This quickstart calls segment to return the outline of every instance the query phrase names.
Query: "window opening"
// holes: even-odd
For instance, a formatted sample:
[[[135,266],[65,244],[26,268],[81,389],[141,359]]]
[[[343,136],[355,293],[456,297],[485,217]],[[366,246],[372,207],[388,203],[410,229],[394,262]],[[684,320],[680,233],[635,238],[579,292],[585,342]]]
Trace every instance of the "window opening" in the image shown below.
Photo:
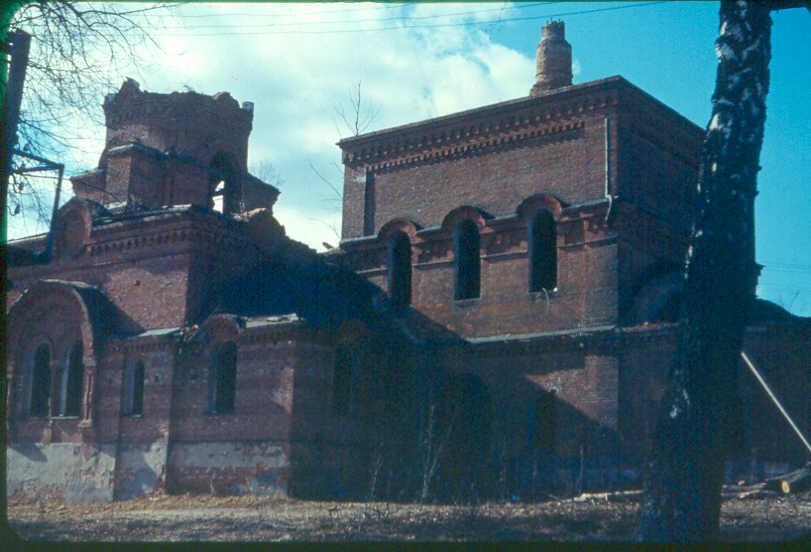
[[[388,248],[388,284],[389,294],[395,307],[410,304],[411,300],[411,274],[412,270],[411,261],[411,247],[409,238],[404,232],[398,231],[389,239]]]
[[[81,341],[77,341],[71,348],[69,354],[66,365],[63,370],[63,375],[61,385],[60,415],[67,416],[80,416],[83,391],[83,347]]]
[[[132,414],[140,415],[143,414],[143,407],[144,375],[144,366],[143,362],[138,362],[134,371],[133,382]]]
[[[434,495],[443,500],[470,500],[488,488],[488,464],[492,450],[491,444],[493,437],[493,407],[491,394],[487,386],[478,376],[468,373],[459,375],[449,375],[442,379],[436,389],[437,397],[434,424],[430,438],[435,439],[434,445],[442,448],[437,475],[431,483]]]
[[[555,224],[551,213],[545,210],[540,210],[532,219],[529,229],[530,283],[530,291],[535,292],[545,290],[551,290],[556,287],[557,267],[557,254]]]
[[[225,180],[219,180],[215,185],[211,195],[212,205],[212,209],[216,212],[223,213],[223,199],[225,188]]]
[[[135,366],[130,368],[126,373],[124,397],[124,402],[123,415],[143,415],[143,409],[144,369],[144,362],[138,361]]]
[[[232,214],[238,211],[240,206],[240,195],[234,168],[226,154],[221,153],[214,156],[211,161],[208,169],[209,175],[209,207],[213,210],[228,215]]]
[[[234,411],[236,375],[236,357],[237,350],[235,342],[227,342],[220,347],[215,357],[215,361],[210,372],[210,413],[230,413]]]
[[[350,413],[351,390],[351,376],[352,372],[351,357],[350,351],[344,347],[336,349],[335,356],[333,382],[333,413],[337,416],[346,416]]]
[[[50,350],[48,346],[44,344],[37,347],[34,357],[34,363],[32,369],[32,377],[31,394],[29,410],[30,416],[35,417],[43,417],[48,415],[51,382],[50,365]]]
[[[478,228],[472,220],[464,220],[455,227],[454,238],[455,268],[456,272],[455,285],[455,299],[464,299],[480,297],[480,238]]]
[[[538,450],[549,451],[554,450],[556,437],[557,411],[555,393],[543,390],[537,392],[535,399],[534,409],[533,447]]]

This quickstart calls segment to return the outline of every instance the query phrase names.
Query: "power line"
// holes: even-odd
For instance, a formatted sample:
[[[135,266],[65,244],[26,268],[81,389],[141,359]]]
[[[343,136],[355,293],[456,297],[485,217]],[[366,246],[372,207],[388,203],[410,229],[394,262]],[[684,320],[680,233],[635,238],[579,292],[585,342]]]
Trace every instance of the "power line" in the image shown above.
[[[310,31],[304,30],[248,32],[191,33],[185,33],[174,35],[178,37],[212,37],[235,36],[250,36],[294,34],[339,34],[365,32],[374,32],[409,29],[434,28],[443,28],[478,25],[490,25],[497,23],[538,20],[560,17],[581,15],[648,6],[665,3],[663,0],[658,2],[644,2],[633,4],[588,10],[582,10],[532,16],[501,18],[497,20],[477,21],[470,21],[454,23],[420,24],[370,28],[351,29],[317,30]],[[271,28],[275,25],[267,25]]]
[[[392,17],[360,19],[354,19],[350,21],[351,23],[394,21],[410,21],[443,18],[454,17],[468,15],[477,15],[483,13],[497,11],[503,11],[505,6],[497,8],[488,8],[479,10],[456,12],[418,16],[403,15]],[[348,23],[346,19],[339,20],[333,19],[324,21],[300,21],[279,23],[238,24],[240,28],[275,27],[301,25],[340,24]],[[179,29],[214,28],[222,27],[223,23],[213,23],[211,24],[175,26],[165,26],[161,28],[168,30]],[[522,4],[511,6],[516,9],[524,9],[549,4],[549,2],[540,2],[542,3]],[[266,14],[256,14],[256,16],[250,15],[251,18],[266,16]],[[284,14],[294,16],[297,14]],[[211,17],[219,17],[212,14]]]
[[[320,14],[345,12],[382,11],[405,7],[413,4],[413,2],[402,2],[388,3],[384,5],[377,4],[372,6],[366,5],[360,6],[349,4],[343,4],[343,7],[324,10],[318,10],[314,13]],[[174,17],[187,18],[232,17],[275,17],[287,15],[290,13],[280,11],[260,14],[244,12],[230,12],[218,14],[173,14]],[[292,4],[297,7],[301,5]]]

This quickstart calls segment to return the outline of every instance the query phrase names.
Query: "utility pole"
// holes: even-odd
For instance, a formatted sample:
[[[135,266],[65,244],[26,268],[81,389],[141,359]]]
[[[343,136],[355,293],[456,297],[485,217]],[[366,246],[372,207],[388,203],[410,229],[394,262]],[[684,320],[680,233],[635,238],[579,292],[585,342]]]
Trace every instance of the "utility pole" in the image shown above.
[[[17,143],[17,126],[29,53],[31,36],[24,31],[18,29],[7,33],[7,51],[10,56],[10,63],[6,98],[7,120],[7,144],[5,153],[7,157],[7,167],[11,168],[11,159]]]

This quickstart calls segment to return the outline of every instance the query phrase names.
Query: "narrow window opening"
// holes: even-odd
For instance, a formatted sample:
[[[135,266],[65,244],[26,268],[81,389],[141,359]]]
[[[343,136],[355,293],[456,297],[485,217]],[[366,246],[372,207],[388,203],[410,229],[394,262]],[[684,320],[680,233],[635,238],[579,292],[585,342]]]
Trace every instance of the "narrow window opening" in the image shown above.
[[[374,173],[368,169],[365,176],[364,195],[363,228],[363,235],[367,236],[374,233],[375,207],[375,182]]]
[[[71,347],[65,374],[63,381],[63,399],[60,414],[66,416],[80,416],[83,391],[83,348],[81,342],[77,342]]]
[[[336,350],[335,357],[333,380],[333,413],[337,416],[347,416],[350,411],[351,389],[351,375],[352,371],[351,362],[351,355],[347,348],[341,347]]]
[[[474,222],[470,220],[461,221],[456,227],[454,234],[455,268],[456,272],[455,285],[455,299],[464,299],[480,297],[480,238],[478,228]]]
[[[545,210],[541,210],[533,217],[529,227],[530,285],[530,291],[535,292],[545,290],[552,290],[556,287],[557,271],[557,254],[555,224],[551,213]]]
[[[35,353],[31,376],[31,396],[30,400],[29,413],[31,417],[44,417],[48,415],[51,382],[50,363],[50,350],[48,345],[43,344],[38,347]]]
[[[388,245],[388,284],[389,294],[395,307],[410,304],[411,300],[411,278],[412,274],[411,259],[411,247],[409,237],[403,232],[398,230],[390,239]]]
[[[210,394],[209,409],[211,413],[230,413],[234,411],[236,380],[236,363],[237,351],[235,342],[227,342],[220,347],[216,355],[210,374]]]
[[[143,415],[143,396],[145,372],[143,361],[138,361],[134,367],[131,367],[126,371],[124,385],[124,402],[122,412],[124,416],[139,415]]]
[[[223,153],[219,153],[213,157],[209,166],[209,208],[217,212],[230,215],[240,210],[240,192],[233,164],[227,155]]]
[[[538,450],[546,451],[550,451],[554,450],[556,437],[557,415],[557,411],[555,393],[542,390],[537,393],[534,404],[533,447]]]
[[[132,414],[141,415],[143,414],[143,402],[144,380],[144,366],[143,362],[138,362],[134,371],[133,382]]]
[[[225,180],[219,180],[215,185],[211,195],[212,206],[212,210],[216,212],[223,213],[223,201],[225,189]]]

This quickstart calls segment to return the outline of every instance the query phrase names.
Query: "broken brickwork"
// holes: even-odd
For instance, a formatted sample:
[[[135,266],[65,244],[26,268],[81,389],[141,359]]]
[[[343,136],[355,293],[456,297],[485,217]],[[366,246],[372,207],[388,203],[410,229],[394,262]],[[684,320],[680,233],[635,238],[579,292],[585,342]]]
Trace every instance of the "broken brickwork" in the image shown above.
[[[45,256],[45,235],[8,243],[8,495],[87,501],[120,499],[160,492],[250,493],[335,499],[460,500],[535,496],[547,488],[590,488],[632,483],[639,474],[674,350],[684,258],[703,131],[619,76],[572,86],[563,25],[557,21],[544,29],[533,92],[522,98],[340,141],[345,169],[341,247],[321,255],[287,237],[271,211],[279,191],[248,174],[246,160],[254,107],[227,94],[149,93],[130,80],[104,101],[108,137],[97,168],[72,178],[75,195],[54,217],[52,254]],[[810,323],[759,300],[744,345],[802,428],[811,426]],[[729,477],[758,477],[800,461],[804,453],[748,374],[743,372]]]

